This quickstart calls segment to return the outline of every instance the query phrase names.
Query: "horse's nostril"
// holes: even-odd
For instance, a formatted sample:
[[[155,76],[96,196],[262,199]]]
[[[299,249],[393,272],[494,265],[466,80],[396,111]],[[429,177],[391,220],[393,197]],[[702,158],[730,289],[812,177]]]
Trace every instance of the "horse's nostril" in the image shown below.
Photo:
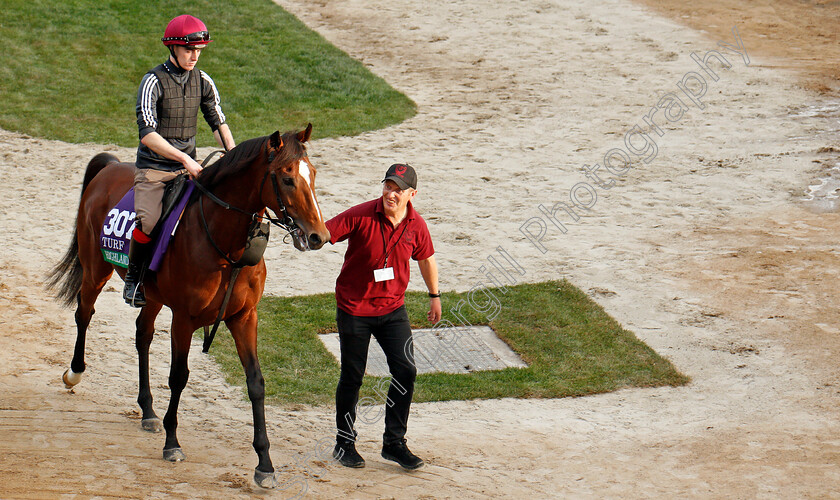
[[[319,235],[315,233],[314,233],[309,236],[309,242],[311,246],[315,246],[320,245],[322,241]]]

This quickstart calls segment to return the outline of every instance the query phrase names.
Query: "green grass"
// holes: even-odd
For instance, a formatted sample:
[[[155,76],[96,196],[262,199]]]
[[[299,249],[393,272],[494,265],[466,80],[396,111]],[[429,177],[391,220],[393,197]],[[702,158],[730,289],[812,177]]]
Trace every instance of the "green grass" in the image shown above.
[[[489,326],[530,364],[528,368],[477,372],[469,374],[427,374],[417,376],[414,401],[462,400],[480,398],[551,398],[603,393],[627,387],[679,386],[690,380],[605,313],[603,309],[572,285],[563,280],[509,287],[506,295],[495,291],[503,306],[502,311]],[[317,338],[317,333],[335,331],[335,303],[333,294],[285,298],[265,297],[260,304],[259,353],[269,401],[276,403],[332,404],[339,373],[339,365]],[[221,330],[210,352],[221,365],[229,382],[244,386],[244,375],[229,333]],[[408,293],[406,302],[414,327],[430,327],[424,316],[429,303],[424,294]],[[451,319],[447,312],[467,294],[445,293],[443,301],[444,319]],[[379,379],[366,377],[361,395],[382,399],[373,390]],[[464,306],[465,320],[474,325],[482,324],[482,315]]]
[[[269,0],[140,1],[74,0],[59,2],[47,0],[4,0],[0,31],[0,44],[4,52],[0,75],[0,127],[38,137],[74,142],[113,143],[130,147],[138,144],[135,108],[137,88],[144,73],[166,59],[169,51],[159,41],[170,18],[186,12],[197,16],[207,24],[214,42],[203,51],[198,66],[212,76],[221,94],[223,110],[238,141],[279,131],[302,129],[309,121],[314,125],[314,137],[353,135],[401,122],[417,112],[413,102]],[[198,146],[216,145],[205,123],[197,138]]]

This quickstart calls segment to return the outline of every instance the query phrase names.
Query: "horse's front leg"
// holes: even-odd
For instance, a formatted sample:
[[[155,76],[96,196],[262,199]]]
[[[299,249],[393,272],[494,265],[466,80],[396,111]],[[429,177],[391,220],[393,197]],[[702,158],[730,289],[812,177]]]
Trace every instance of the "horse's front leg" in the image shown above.
[[[137,401],[142,411],[142,428],[147,431],[156,433],[161,432],[163,428],[161,420],[156,414],[153,408],[153,399],[150,387],[149,372],[149,355],[150,345],[153,339],[155,331],[155,320],[163,305],[148,301],[146,306],[141,309],[136,321],[136,348],[138,353],[139,369],[139,389]]]
[[[258,456],[259,462],[255,470],[255,483],[264,488],[274,488],[277,484],[273,466],[270,458],[269,451],[270,444],[267,435],[264,404],[265,392],[265,386],[257,354],[257,314],[255,308],[251,308],[225,321],[234,339],[239,357],[245,371],[249,398],[252,404],[254,433],[253,446]]]
[[[168,408],[163,421],[166,437],[163,455],[165,460],[173,462],[185,460],[186,456],[181,449],[177,437],[177,413],[181,395],[187,383],[189,377],[188,358],[192,334],[195,329],[187,314],[174,311],[171,330],[171,363],[169,381],[171,396]]]

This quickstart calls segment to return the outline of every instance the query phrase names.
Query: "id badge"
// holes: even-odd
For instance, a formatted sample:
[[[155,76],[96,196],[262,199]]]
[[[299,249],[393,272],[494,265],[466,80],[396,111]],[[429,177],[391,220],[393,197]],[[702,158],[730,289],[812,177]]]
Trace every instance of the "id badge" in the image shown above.
[[[385,267],[387,268],[374,269],[374,274],[375,282],[379,282],[386,281],[394,279],[394,272],[393,267]]]

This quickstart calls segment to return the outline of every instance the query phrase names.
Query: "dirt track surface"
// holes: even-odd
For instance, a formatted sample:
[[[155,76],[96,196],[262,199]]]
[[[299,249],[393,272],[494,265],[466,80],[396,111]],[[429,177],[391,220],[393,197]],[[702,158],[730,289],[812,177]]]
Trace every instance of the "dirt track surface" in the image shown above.
[[[754,52],[765,57],[774,57],[773,66],[798,75],[797,79],[802,86],[819,93],[831,93],[836,96],[840,90],[840,69],[832,61],[840,59],[840,33],[837,29],[837,22],[840,18],[840,4],[834,0],[768,0],[736,3],[729,0],[712,0],[697,4],[687,2],[640,0],[638,2],[683,24],[703,32],[716,39],[722,39],[728,36],[733,25],[737,25],[742,32],[754,34],[750,44]]]
[[[69,363],[75,332],[71,311],[61,309],[42,292],[43,276],[66,248],[84,167],[102,149],[129,160],[133,150],[97,145],[68,145],[0,131],[0,239],[4,254],[0,264],[0,498],[290,498],[302,487],[310,498],[668,497],[767,498],[840,497],[840,451],[837,294],[839,215],[819,212],[802,200],[805,192],[840,161],[840,105],[813,69],[836,63],[831,52],[814,51],[808,59],[787,58],[786,47],[836,35],[836,15],[815,16],[808,23],[789,22],[788,2],[770,2],[752,10],[739,31],[752,62],[717,47],[718,39],[733,43],[729,30],[713,31],[695,23],[728,27],[743,19],[739,3],[714,2],[715,10],[684,13],[675,2],[663,4],[672,21],[636,4],[613,0],[595,8],[574,2],[423,2],[358,0],[319,2],[284,0],[278,3],[418,102],[419,114],[403,124],[357,137],[317,141],[311,148],[323,211],[327,215],[374,196],[382,170],[393,161],[409,161],[420,169],[418,208],[430,221],[445,290],[468,290],[485,279],[478,269],[500,244],[528,271],[523,280],[567,278],[588,292],[616,318],[693,379],[687,387],[632,390],[576,399],[476,401],[414,405],[408,444],[429,465],[409,474],[377,457],[382,422],[361,427],[360,451],[369,461],[365,470],[347,470],[318,455],[333,434],[331,408],[300,406],[267,408],[272,456],[286,490],[259,491],[250,479],[257,460],[251,448],[250,407],[240,389],[226,386],[216,367],[193,345],[190,380],[181,403],[179,437],[189,460],[173,465],[161,460],[163,436],[141,432],[136,407],[136,358],[133,345],[133,312],[120,302],[118,280],[102,294],[88,335],[88,370],[74,392],[65,391],[59,377]],[[688,55],[721,49],[733,66],[708,83],[703,111],[690,104],[682,119],[664,126],[655,160],[638,163],[608,190],[599,188],[597,203],[576,222],[558,213],[569,233],[549,227],[542,252],[524,238],[519,227],[568,196],[571,187],[586,180],[580,166],[598,164],[608,149],[623,146],[624,134],[690,71],[701,71]],[[269,248],[267,293],[289,295],[331,290],[344,247],[302,255],[274,240]],[[161,416],[168,401],[168,319],[163,314],[153,346],[152,387]]]

